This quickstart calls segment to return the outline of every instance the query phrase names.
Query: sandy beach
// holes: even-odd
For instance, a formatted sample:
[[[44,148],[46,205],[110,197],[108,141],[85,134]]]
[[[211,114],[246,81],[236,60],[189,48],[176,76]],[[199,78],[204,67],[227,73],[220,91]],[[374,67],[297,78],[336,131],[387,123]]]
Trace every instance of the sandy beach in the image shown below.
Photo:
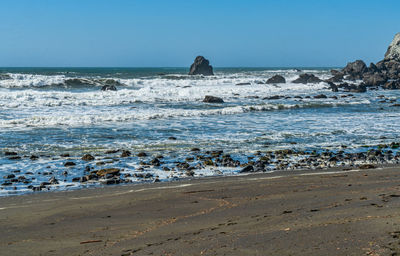
[[[344,170],[279,172],[228,177],[207,178],[175,182],[120,186],[62,192],[41,193],[0,198],[0,255],[7,255],[397,255],[400,251],[400,169],[395,166],[369,170]]]

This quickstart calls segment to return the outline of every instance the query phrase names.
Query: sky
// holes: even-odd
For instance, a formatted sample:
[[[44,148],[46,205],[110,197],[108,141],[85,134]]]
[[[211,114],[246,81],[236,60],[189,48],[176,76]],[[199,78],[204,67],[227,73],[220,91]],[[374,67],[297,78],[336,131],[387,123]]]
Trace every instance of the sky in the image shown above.
[[[211,64],[216,67],[338,67],[357,59],[362,59],[367,63],[381,60],[395,34],[400,31],[400,0],[240,0],[42,0],[1,0],[0,9],[0,66],[5,67],[188,67],[197,55],[202,55],[209,59]]]

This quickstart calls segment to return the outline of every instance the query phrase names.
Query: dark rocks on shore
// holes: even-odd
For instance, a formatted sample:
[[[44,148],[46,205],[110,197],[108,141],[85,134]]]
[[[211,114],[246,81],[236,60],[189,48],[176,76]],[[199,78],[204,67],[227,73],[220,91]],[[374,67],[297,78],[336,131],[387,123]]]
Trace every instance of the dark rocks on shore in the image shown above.
[[[197,56],[195,59],[193,64],[191,65],[189,75],[199,75],[210,76],[214,75],[213,71],[213,67],[210,65],[209,64],[209,60],[206,59],[202,56]]]
[[[121,170],[116,168],[106,168],[108,169],[103,169],[96,171],[91,172],[93,173],[100,177],[112,176],[116,176],[119,175]]]
[[[274,75],[274,76],[268,79],[266,83],[269,84],[275,84],[282,83],[286,83],[286,81],[284,77],[280,75]]]
[[[240,169],[240,173],[244,173],[253,172],[254,171],[254,167],[251,165],[249,165],[245,167],[241,170]]]
[[[208,95],[207,94],[203,100],[203,102],[208,103],[224,103],[223,99],[218,97]]]
[[[295,83],[303,83],[301,84],[316,83],[321,82],[322,80],[315,76],[316,75],[305,73],[307,74],[301,74],[297,79],[292,82]]]

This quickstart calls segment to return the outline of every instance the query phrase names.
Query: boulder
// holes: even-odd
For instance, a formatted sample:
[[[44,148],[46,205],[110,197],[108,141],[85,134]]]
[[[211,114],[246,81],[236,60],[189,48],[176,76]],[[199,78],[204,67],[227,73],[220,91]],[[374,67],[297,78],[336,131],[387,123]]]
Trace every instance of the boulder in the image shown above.
[[[202,56],[197,56],[195,59],[193,64],[191,65],[189,75],[200,75],[209,76],[214,75],[212,66],[210,64],[209,66],[209,61]]]
[[[400,89],[400,80],[392,80],[390,81],[389,81],[386,83],[385,84],[383,87],[385,89],[393,90]]]
[[[107,85],[105,85],[100,89],[103,91],[117,91],[117,89],[115,85],[105,84]]]
[[[373,74],[374,73],[379,73],[381,72],[379,68],[373,63],[370,63],[370,65],[368,69],[368,72]]]
[[[203,102],[210,103],[224,103],[223,99],[218,97],[207,95],[203,100]]]
[[[286,81],[284,77],[280,75],[274,75],[274,76],[268,79],[266,83],[269,84],[275,84],[282,83],[286,83]]]
[[[336,74],[332,77],[326,80],[326,82],[342,82],[343,78],[344,78],[344,74],[342,73],[338,73]]]
[[[375,86],[379,86],[385,84],[387,80],[387,77],[383,74],[378,73],[375,73],[371,74],[365,74],[363,78],[363,81],[367,87]]]
[[[96,159],[91,155],[89,154],[85,154],[81,159],[85,161],[92,161]]]
[[[333,92],[338,92],[338,88],[333,82],[327,81],[328,84]]]
[[[315,99],[325,99],[328,97],[326,95],[322,94],[314,96]]]
[[[363,83],[359,84],[361,85],[357,85],[351,88],[350,91],[350,92],[361,93],[365,93],[367,90],[366,85]]]
[[[355,62],[351,62],[347,64],[343,71],[344,74],[349,75],[349,79],[362,79],[363,74],[367,72],[368,70],[368,69],[365,63],[361,60],[356,60]]]
[[[344,73],[343,72],[335,69],[333,69],[331,70],[330,71],[333,76],[339,75],[342,75],[343,77]]]
[[[110,176],[117,176],[119,175],[121,170],[116,168],[106,168],[108,169],[103,169],[96,171],[91,172],[95,174],[96,174],[96,175],[101,177]]]
[[[323,81],[317,77],[316,76],[312,74],[307,74],[307,73],[305,74],[301,74],[298,79],[294,80],[293,83],[300,83],[304,84],[311,83],[317,83]]]

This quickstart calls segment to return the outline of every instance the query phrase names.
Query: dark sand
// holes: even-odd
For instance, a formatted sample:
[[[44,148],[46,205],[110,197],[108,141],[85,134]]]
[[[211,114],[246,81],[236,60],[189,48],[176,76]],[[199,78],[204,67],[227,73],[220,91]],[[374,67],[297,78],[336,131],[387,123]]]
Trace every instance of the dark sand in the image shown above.
[[[0,198],[0,255],[397,255],[400,251],[400,167],[346,172],[338,169],[336,173],[296,172],[280,172],[221,178],[207,178],[197,180],[139,185],[120,186],[65,192],[55,192]]]

